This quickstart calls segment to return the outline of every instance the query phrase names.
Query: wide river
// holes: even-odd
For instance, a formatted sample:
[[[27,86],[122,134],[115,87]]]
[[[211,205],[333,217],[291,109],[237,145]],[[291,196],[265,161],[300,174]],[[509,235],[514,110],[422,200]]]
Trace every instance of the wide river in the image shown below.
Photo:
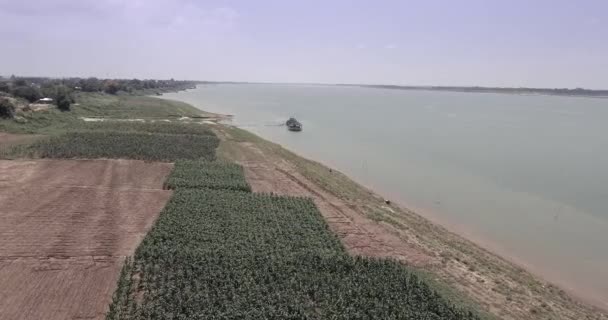
[[[546,278],[594,302],[608,307],[608,99],[552,96],[393,90],[352,87],[289,85],[226,85],[201,85],[195,90],[165,95],[166,98],[184,101],[206,111],[235,115],[233,123],[296,152],[340,170],[389,199],[399,202]],[[304,130],[298,133],[290,132],[280,125],[292,115],[303,123]]]

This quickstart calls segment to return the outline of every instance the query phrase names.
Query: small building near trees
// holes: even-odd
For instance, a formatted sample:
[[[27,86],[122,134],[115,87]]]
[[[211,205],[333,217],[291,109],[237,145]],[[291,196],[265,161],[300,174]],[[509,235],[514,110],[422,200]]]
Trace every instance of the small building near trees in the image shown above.
[[[46,98],[42,98],[36,101],[36,103],[43,104],[49,104],[53,103],[53,99],[52,98],[44,97]]]

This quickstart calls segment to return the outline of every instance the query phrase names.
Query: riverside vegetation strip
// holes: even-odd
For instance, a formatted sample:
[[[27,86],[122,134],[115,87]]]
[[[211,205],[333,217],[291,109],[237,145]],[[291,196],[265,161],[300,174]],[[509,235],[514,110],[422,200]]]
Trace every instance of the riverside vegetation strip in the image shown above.
[[[304,198],[284,197],[230,190],[214,190],[203,188],[178,188],[153,227],[137,250],[134,259],[125,266],[107,319],[479,319],[472,312],[462,310],[444,299],[406,267],[394,261],[349,256],[339,241],[331,232],[312,201]],[[193,175],[190,182],[183,185],[201,185],[198,180],[200,176]]]
[[[29,155],[78,158],[105,157],[171,161],[179,157],[197,161],[178,161],[175,173],[166,184],[175,189],[174,195],[136,252],[134,258],[125,265],[114,298],[107,315],[107,319],[260,319],[478,319],[475,314],[451,303],[438,294],[410,269],[394,261],[349,256],[339,241],[331,232],[312,201],[308,199],[249,193],[241,168],[233,164],[222,164],[203,161],[215,158],[215,143],[192,153],[169,155],[176,148],[191,147],[190,136],[210,140],[217,139],[204,125],[204,134],[189,132],[176,133],[182,124],[156,124],[134,125],[130,128],[110,122],[90,126],[82,125],[59,127],[54,120],[33,130],[53,134],[49,137],[21,147],[38,151]],[[165,151],[167,136],[180,137],[169,141],[176,144]],[[139,147],[143,140],[148,138],[149,146]],[[65,132],[67,127],[76,127],[78,131]],[[70,115],[57,114],[59,119]],[[227,178],[225,185],[217,182]]]
[[[243,163],[246,175],[254,190],[309,197],[313,197],[327,220],[351,254],[376,255],[363,253],[369,248],[353,249],[351,239],[372,239],[389,235],[398,235],[402,246],[420,246],[423,251],[441,259],[441,263],[433,263],[420,266],[426,273],[425,282],[459,306],[466,306],[471,310],[478,310],[485,319],[487,310],[499,318],[510,319],[550,320],[557,319],[608,319],[605,312],[574,300],[559,288],[547,283],[516,266],[406,209],[392,206],[389,211],[381,197],[355,183],[346,176],[319,163],[298,156],[279,146],[238,128],[223,125],[201,126],[197,123],[202,112],[189,105],[155,98],[124,95],[117,96],[93,93],[77,94],[77,99],[70,112],[60,112],[53,108],[38,112],[18,113],[15,120],[0,120],[0,130],[11,133],[8,145],[21,144],[72,130],[101,131],[128,123],[134,126],[145,118],[144,126],[151,128],[169,120],[172,127],[181,127],[190,122],[196,126],[210,128],[219,134],[221,142],[217,150],[218,158]],[[333,219],[333,208],[348,209],[352,223],[347,225]],[[104,121],[95,128],[82,121],[80,117],[102,117],[110,121]],[[409,258],[404,259],[401,250],[383,256],[410,262]],[[67,167],[83,161],[53,160],[53,163],[65,163]],[[80,300],[71,300],[67,295],[60,304],[80,304]],[[0,135],[0,151],[8,146]],[[203,117],[217,118],[217,115],[203,113]],[[360,233],[361,228],[373,228],[367,233]],[[310,192],[302,189],[302,185],[312,188]],[[24,301],[28,305],[39,305],[31,301]],[[50,314],[44,318],[63,319],[68,317],[53,318]],[[362,221],[366,216],[374,221]],[[8,184],[14,184],[14,180],[6,180]],[[84,303],[92,310],[91,303]],[[14,163],[29,163],[29,160]],[[38,161],[42,165],[48,161]]]
[[[22,111],[16,114],[14,119],[0,120],[0,131],[23,134],[54,134],[76,129],[84,126],[89,127],[96,125],[84,122],[81,118],[88,117],[99,119],[130,120],[134,122],[146,120],[159,122],[164,121],[177,121],[182,118],[208,116],[209,114],[202,112],[191,106],[184,103],[177,102],[155,98],[129,95],[110,95],[98,93],[79,93],[75,95],[76,102],[69,112],[63,112],[54,107],[43,111]],[[117,129],[122,121],[111,121]]]
[[[48,137],[39,139],[31,144],[19,145],[3,152],[5,157],[76,158],[122,158],[157,161],[173,161],[181,159],[197,159],[214,160],[214,149],[219,145],[219,140],[209,128],[198,123],[185,123],[158,121],[143,122],[106,119],[98,122],[85,122],[66,112],[58,113],[52,111],[45,114],[36,114],[28,122],[19,124],[2,124],[16,132],[51,133]],[[170,108],[172,104],[163,100],[143,97],[108,97],[105,106],[98,94],[84,97],[85,102],[92,101],[92,106],[87,105],[84,110],[76,109],[77,114],[95,115],[108,114],[104,107],[123,109],[121,115],[141,116],[148,107],[154,115],[169,117],[175,112],[179,115],[197,116],[194,111],[176,107],[176,111]]]

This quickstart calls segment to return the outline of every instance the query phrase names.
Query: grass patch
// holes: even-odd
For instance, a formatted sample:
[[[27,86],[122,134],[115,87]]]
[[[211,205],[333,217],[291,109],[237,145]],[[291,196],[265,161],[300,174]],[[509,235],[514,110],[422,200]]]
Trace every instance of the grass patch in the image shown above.
[[[245,179],[242,167],[235,163],[215,162],[210,162],[181,160],[176,163],[171,175],[165,185],[168,189],[187,188],[198,188],[221,189],[237,190],[250,192],[251,188]]]
[[[201,159],[211,161],[215,159],[215,149],[219,142],[216,136],[190,135],[156,134],[129,132],[92,132],[84,131],[80,132],[70,132],[38,141],[28,146],[21,146],[13,151],[13,155],[47,158],[121,158],[160,161],[173,161],[181,159]]]
[[[99,117],[117,119],[144,119],[148,120],[161,119],[177,119],[183,117],[199,117],[211,114],[199,110],[192,106],[181,102],[145,96],[134,96],[128,95],[120,96],[97,93],[77,93],[76,98],[76,104],[71,105],[71,112],[62,112],[52,105],[48,110],[38,111],[18,112],[16,119],[0,119],[0,131],[15,133],[55,134],[65,132],[84,125],[80,117]]]
[[[83,121],[69,112],[61,112],[55,108],[43,111],[19,113],[15,119],[0,119],[0,131],[5,132],[24,134],[54,134],[65,131]]]
[[[312,201],[308,199],[255,194],[226,190],[178,189],[136,252],[133,265],[129,265],[120,283],[129,283],[129,279],[138,279],[137,284],[131,284],[131,294],[117,294],[106,319],[387,319],[478,319],[471,313],[454,307],[435,292],[415,274],[398,262],[349,256],[325,223]],[[141,293],[140,303],[134,301],[137,293]]]

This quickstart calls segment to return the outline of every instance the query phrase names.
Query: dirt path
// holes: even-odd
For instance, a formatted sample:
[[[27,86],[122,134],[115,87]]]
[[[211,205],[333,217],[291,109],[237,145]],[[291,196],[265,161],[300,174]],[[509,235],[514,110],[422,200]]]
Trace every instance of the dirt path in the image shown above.
[[[360,215],[341,200],[323,190],[303,177],[286,162],[278,162],[272,165],[262,162],[252,161],[254,162],[241,162],[245,170],[246,177],[254,192],[260,192],[309,197],[313,199],[332,230],[336,233],[350,253],[358,255],[374,257],[393,258],[414,265],[421,266],[436,263],[435,259],[414,246],[400,240],[396,235],[386,232],[376,223]],[[246,148],[255,148],[250,145]]]
[[[15,145],[31,142],[42,137],[42,135],[26,134],[15,134],[0,132],[0,151],[5,148],[8,148]]]
[[[12,134],[10,133],[0,132],[0,145],[11,144],[18,143],[23,141],[27,141],[33,138],[39,137],[38,135],[22,134]]]
[[[0,319],[14,320],[29,319],[103,319],[115,287],[125,256],[132,255],[172,193],[162,189],[163,182],[172,168],[172,164],[124,160],[37,160],[33,161],[0,161],[0,252]]]

